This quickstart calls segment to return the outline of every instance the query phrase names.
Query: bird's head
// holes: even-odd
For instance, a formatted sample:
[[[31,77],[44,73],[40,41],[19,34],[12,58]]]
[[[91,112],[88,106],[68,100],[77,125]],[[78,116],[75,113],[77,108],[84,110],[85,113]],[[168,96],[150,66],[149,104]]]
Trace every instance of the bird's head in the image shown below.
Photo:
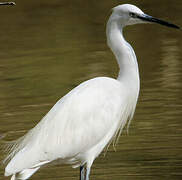
[[[119,23],[123,26],[131,25],[135,24],[144,23],[156,23],[170,27],[179,29],[179,27],[171,23],[155,18],[146,14],[141,10],[137,7],[133,5],[129,4],[122,4],[124,5],[120,5],[113,8],[113,13],[112,11],[111,19],[118,22]]]

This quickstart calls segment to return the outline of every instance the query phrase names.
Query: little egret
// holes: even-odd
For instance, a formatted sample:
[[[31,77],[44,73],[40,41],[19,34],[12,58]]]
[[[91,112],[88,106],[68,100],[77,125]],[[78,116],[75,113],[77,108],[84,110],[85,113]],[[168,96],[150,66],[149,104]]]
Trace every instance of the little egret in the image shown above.
[[[112,142],[116,141],[126,123],[129,123],[133,116],[135,109],[139,93],[140,83],[137,60],[134,51],[128,42],[126,42],[123,36],[123,28],[128,25],[151,22],[161,24],[170,27],[179,29],[179,27],[173,24],[160,20],[148,15],[144,14],[140,9],[133,5],[125,4],[114,7],[110,17],[107,23],[106,31],[107,39],[107,43],[115,56],[120,69],[119,74],[117,79],[106,77],[99,77],[84,82],[72,90],[58,101],[41,121],[37,125],[21,138],[17,140],[6,159],[9,161],[5,169],[5,176],[9,176],[12,175],[11,180],[19,179],[23,180],[27,179],[37,171],[42,166],[56,160],[60,163],[70,164],[74,167],[80,167],[80,180],[89,180],[90,169],[94,160],[102,151],[106,147]]]
[[[0,2],[0,5],[16,5],[15,2]]]

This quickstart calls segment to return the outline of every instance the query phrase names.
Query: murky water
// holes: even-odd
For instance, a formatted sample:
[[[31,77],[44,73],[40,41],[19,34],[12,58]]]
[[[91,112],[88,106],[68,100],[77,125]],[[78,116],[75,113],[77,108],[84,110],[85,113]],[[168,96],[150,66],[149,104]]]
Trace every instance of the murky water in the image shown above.
[[[134,3],[147,13],[173,22],[182,26],[181,18],[182,16],[182,1],[178,0],[146,1],[113,1],[79,0],[29,1],[17,0],[17,7],[0,7],[0,110],[0,143],[1,147],[8,140],[16,139],[36,124],[58,99],[74,87],[83,81],[98,76],[107,76],[116,77],[118,69],[115,59],[106,45],[105,30],[105,25],[111,9],[114,6],[121,3]],[[151,180],[164,180],[182,180],[182,95],[181,91],[182,87],[182,35],[180,31],[170,29],[157,25],[137,25],[132,27],[128,27],[125,32],[126,38],[134,48],[139,61],[141,84],[141,92],[134,119],[131,124],[129,136],[124,131],[114,152],[112,145],[105,157],[102,155],[96,159],[91,172],[91,179],[95,179]],[[40,170],[31,178],[35,180],[42,179],[46,180],[51,179],[78,179],[79,171],[64,165],[52,166]],[[0,166],[0,179],[9,179],[3,177],[4,167]],[[1,149],[0,156],[0,160],[3,160],[4,154]]]

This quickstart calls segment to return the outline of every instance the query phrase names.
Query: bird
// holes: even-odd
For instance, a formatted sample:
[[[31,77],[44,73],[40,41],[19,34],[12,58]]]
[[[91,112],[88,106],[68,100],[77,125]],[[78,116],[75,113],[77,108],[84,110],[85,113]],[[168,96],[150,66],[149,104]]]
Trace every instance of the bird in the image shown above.
[[[12,5],[12,6],[17,4],[14,2],[0,2],[0,5]]]
[[[5,176],[11,176],[11,180],[15,180],[19,179],[24,180],[29,179],[41,167],[55,161],[61,164],[70,164],[73,168],[80,167],[80,180],[89,180],[91,168],[94,161],[104,149],[108,147],[112,142],[115,143],[120,135],[124,127],[131,122],[134,114],[139,94],[140,86],[139,70],[136,56],[133,49],[123,36],[123,30],[126,26],[143,23],[155,23],[167,26],[172,28],[181,29],[177,25],[155,18],[146,14],[135,5],[127,4],[123,4],[117,6],[112,9],[112,13],[109,18],[106,27],[107,44],[113,53],[117,61],[119,68],[118,76],[116,79],[108,77],[97,77],[86,81],[74,88],[59,100],[34,128],[30,130],[22,137],[15,142],[5,160],[7,163],[5,170]]]

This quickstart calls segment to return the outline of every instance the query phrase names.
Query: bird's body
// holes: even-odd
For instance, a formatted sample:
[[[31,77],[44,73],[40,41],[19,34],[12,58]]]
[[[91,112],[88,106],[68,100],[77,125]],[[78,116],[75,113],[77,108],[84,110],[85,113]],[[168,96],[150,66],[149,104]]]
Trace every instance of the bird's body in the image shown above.
[[[5,175],[7,176],[12,175],[12,180],[19,179],[26,180],[43,165],[58,159],[60,163],[66,163],[76,167],[81,165],[81,180],[89,179],[90,168],[94,160],[111,141],[114,141],[125,125],[132,117],[134,113],[138,97],[140,84],[137,60],[134,52],[132,48],[125,40],[122,33],[122,30],[124,26],[137,23],[133,20],[132,13],[130,17],[130,11],[134,12],[137,15],[144,15],[143,11],[132,5],[123,5],[115,7],[108,21],[106,33],[108,46],[110,47],[116,58],[120,69],[119,74],[117,79],[102,77],[92,79],[84,82],[72,90],[57,102],[44,118],[32,129],[23,137],[18,140],[8,157],[10,160],[5,170]],[[83,166],[86,166],[86,172],[85,174]]]
[[[57,102],[45,117],[27,134],[23,137],[20,145],[21,149],[10,162],[6,168],[6,175],[15,174],[25,169],[32,169],[39,167],[39,164],[44,164],[56,160],[58,160],[65,163],[72,164],[72,166],[79,166],[86,163],[90,167],[95,159],[109,142],[113,138],[119,133],[120,128],[123,128],[126,123],[128,118],[131,117],[135,109],[136,102],[133,107],[133,101],[137,102],[135,96],[131,97],[131,92],[126,88],[127,86],[119,81],[111,78],[103,77],[98,77],[84,82],[75,88]],[[129,104],[125,104],[126,100]]]

